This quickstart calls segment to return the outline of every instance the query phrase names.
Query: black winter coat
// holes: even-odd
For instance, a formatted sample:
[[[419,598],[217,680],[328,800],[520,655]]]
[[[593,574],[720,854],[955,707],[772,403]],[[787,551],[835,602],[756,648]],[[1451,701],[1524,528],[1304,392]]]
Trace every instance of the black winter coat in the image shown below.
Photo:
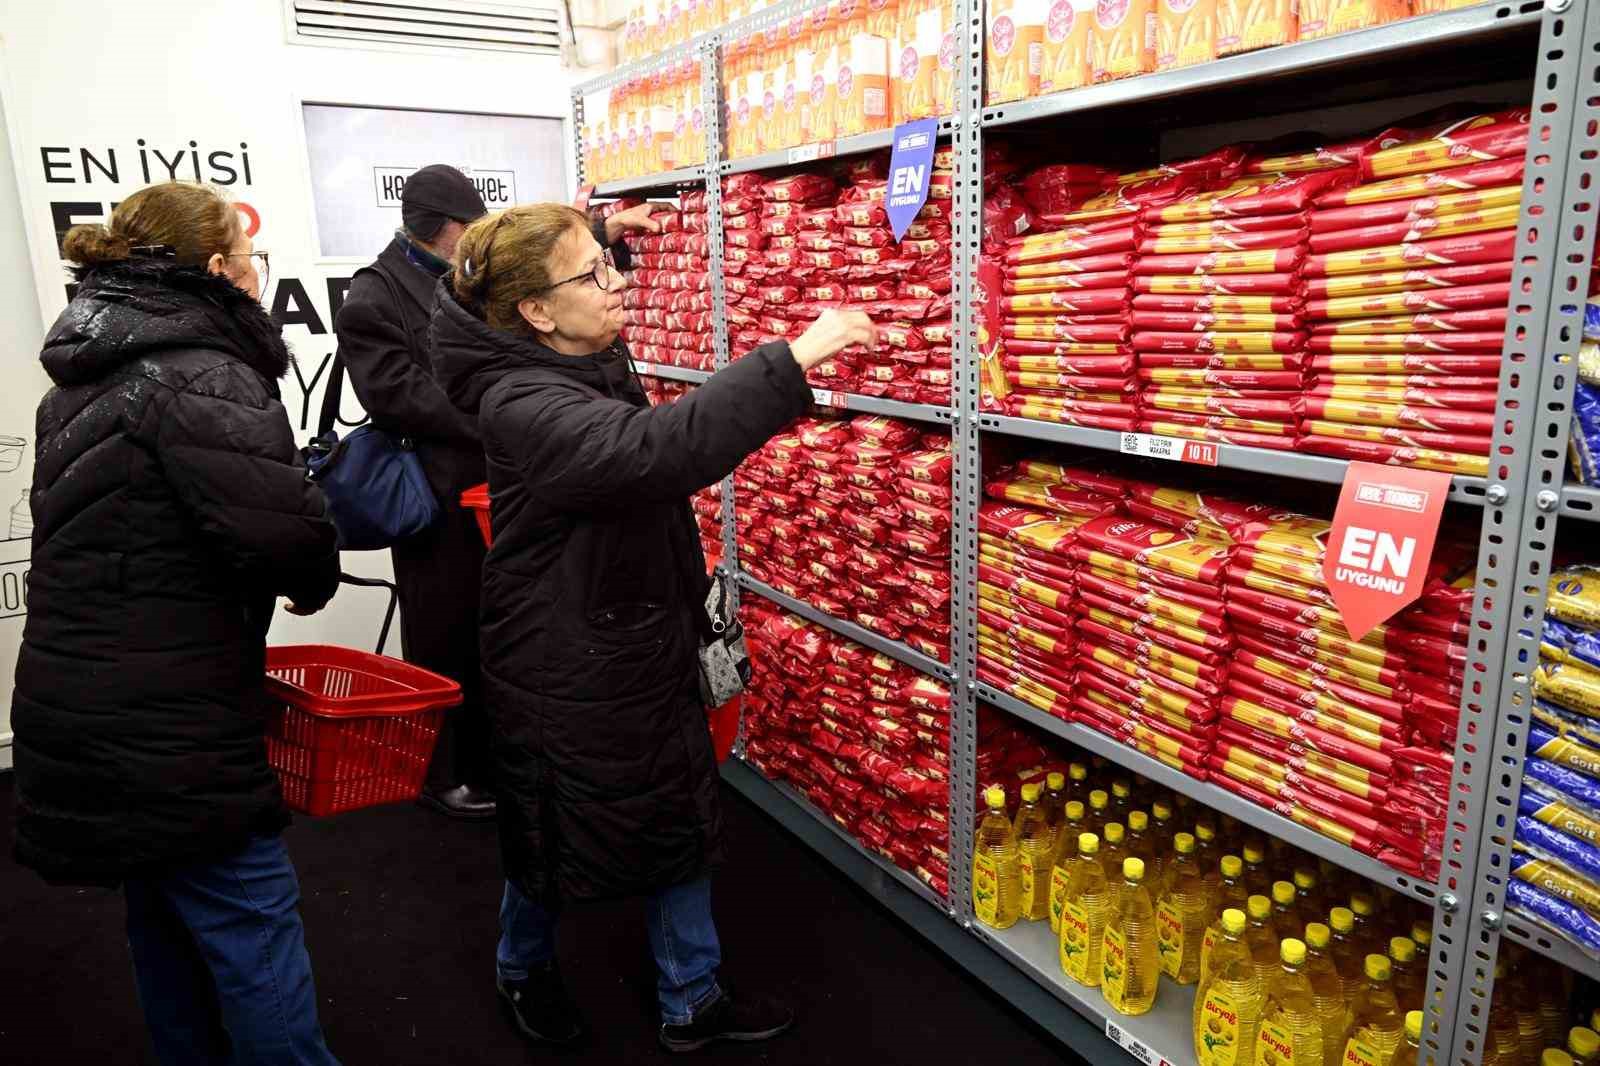
[[[457,406],[477,417],[488,460],[494,539],[484,570],[481,640],[486,705],[494,736],[500,831],[507,876],[532,897],[547,901],[641,894],[699,877],[722,857],[716,761],[699,695],[696,650],[708,578],[687,497],[730,473],[741,460],[806,409],[812,394],[784,342],[759,348],[670,406],[650,408],[620,342],[595,356],[571,357],[550,350],[529,336],[492,329],[442,290],[433,326],[435,372]]]
[[[236,850],[252,832],[276,832],[288,821],[263,740],[265,636],[277,595],[310,609],[324,605],[338,585],[336,538],[319,491],[307,481],[276,386],[290,359],[280,334],[258,303],[224,279],[162,262],[139,260],[92,272],[47,335],[41,359],[55,385],[38,407],[29,612],[17,669],[13,711],[17,795],[16,858],[54,882],[103,884]]]

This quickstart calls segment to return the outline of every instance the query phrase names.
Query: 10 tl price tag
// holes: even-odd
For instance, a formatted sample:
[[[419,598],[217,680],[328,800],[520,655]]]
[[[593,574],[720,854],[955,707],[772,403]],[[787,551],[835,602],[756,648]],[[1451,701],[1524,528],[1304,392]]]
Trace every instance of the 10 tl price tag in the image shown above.
[[[1324,555],[1323,575],[1351,639],[1357,640],[1415,600],[1424,588],[1439,523],[1452,479],[1447,473],[1390,467],[1353,461],[1347,470]]]
[[[1123,454],[1185,462],[1211,466],[1218,466],[1218,446],[1212,443],[1132,432],[1120,434],[1119,450]]]

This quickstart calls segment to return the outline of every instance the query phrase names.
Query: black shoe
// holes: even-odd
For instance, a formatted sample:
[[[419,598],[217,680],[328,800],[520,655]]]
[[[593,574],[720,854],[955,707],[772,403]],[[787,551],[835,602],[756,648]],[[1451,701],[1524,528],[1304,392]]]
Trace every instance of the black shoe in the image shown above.
[[[718,999],[698,1012],[690,1023],[684,1025],[662,1024],[659,1041],[666,1050],[677,1053],[695,1051],[717,1041],[758,1042],[774,1038],[791,1027],[794,1020],[793,1012],[787,1007],[775,1002],[759,999],[735,999],[725,990]]]
[[[582,1017],[568,994],[557,966],[552,962],[544,967],[530,970],[528,979],[520,981],[497,980],[498,995],[512,1024],[525,1038],[535,1042],[568,1046],[582,1038],[586,1031]]]
[[[496,815],[496,801],[491,793],[467,784],[452,787],[425,786],[418,799],[420,805],[436,812],[458,820],[479,821],[493,820]]]

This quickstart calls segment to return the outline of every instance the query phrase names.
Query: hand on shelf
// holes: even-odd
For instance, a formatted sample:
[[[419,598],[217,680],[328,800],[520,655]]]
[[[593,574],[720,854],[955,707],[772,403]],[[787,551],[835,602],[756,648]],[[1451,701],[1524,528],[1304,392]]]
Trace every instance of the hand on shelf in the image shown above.
[[[822,313],[803,334],[791,343],[792,354],[803,370],[809,370],[848,347],[859,345],[870,348],[876,344],[877,329],[868,315],[860,311],[829,310]]]
[[[655,202],[646,202],[613,214],[605,220],[607,242],[614,243],[629,232],[640,231],[658,234],[661,230],[660,224],[651,217],[657,210],[665,210],[669,205]]]

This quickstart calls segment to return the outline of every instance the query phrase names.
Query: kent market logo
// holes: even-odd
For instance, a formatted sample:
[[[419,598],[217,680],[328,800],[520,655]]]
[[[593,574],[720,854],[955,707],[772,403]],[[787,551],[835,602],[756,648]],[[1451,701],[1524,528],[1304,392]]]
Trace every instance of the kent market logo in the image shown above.
[[[489,210],[504,209],[517,203],[514,171],[508,170],[460,167],[473,185]],[[378,208],[399,208],[405,183],[418,168],[413,166],[373,166],[373,176]]]

